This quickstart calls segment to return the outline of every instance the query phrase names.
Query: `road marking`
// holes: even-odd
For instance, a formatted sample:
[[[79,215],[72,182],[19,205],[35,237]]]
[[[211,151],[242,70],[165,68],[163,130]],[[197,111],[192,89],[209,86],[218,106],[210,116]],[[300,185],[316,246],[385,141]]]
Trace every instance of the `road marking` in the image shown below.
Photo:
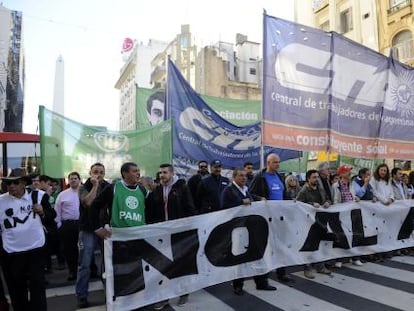
[[[71,285],[69,286],[50,288],[46,290],[46,296],[47,298],[63,296],[70,295],[75,295],[75,285]],[[97,281],[89,283],[89,292],[101,290],[103,290],[103,285],[101,281]]]
[[[245,289],[251,294],[283,310],[300,311],[304,310],[309,311],[318,311],[322,310],[337,311],[346,311],[347,309],[340,307],[326,301],[317,298],[290,287],[269,279],[269,284],[277,287],[277,291],[260,291],[256,290],[254,281],[250,280],[246,282]]]
[[[331,276],[322,275],[312,280],[312,281],[320,284],[326,286],[361,297],[362,298],[403,310],[411,311],[414,310],[414,295],[409,293],[373,283],[359,279],[335,273],[332,273]],[[294,274],[304,279],[303,273],[298,272]]]

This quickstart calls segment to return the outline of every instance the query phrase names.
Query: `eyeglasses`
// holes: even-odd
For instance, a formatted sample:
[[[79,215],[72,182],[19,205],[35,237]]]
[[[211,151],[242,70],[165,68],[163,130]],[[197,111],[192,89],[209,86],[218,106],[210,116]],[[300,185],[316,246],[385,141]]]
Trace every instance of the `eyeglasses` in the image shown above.
[[[201,168],[199,169],[206,168],[208,167],[206,165],[202,165],[198,167]]]
[[[18,185],[20,182],[20,180],[14,180],[12,181],[5,181],[6,185],[8,186],[13,185],[11,184]]]

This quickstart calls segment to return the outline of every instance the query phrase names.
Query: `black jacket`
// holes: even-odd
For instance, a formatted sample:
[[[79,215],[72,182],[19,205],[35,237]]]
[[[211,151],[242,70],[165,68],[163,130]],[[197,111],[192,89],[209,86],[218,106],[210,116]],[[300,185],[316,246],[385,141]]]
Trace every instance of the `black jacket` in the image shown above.
[[[220,175],[216,175],[210,174],[209,176],[201,180],[197,192],[197,198],[200,202],[200,206],[197,206],[200,214],[217,211],[221,209],[220,198],[221,198],[221,194],[225,187],[231,183],[228,178]]]
[[[226,187],[223,191],[221,195],[221,199],[222,209],[226,209],[238,206],[243,204],[243,199],[248,198],[252,201],[254,200],[248,190],[245,196],[232,182],[232,184]]]
[[[91,206],[84,206],[84,204],[82,204],[82,193],[80,193],[81,195],[80,210],[79,225],[79,229],[83,231],[93,231],[91,217]],[[91,182],[89,177],[87,180],[82,186],[86,192],[86,194],[90,192],[93,186]],[[99,214],[98,216],[100,220],[101,223],[105,222],[108,218],[106,211],[107,210],[101,209]],[[96,195],[97,197],[101,191],[107,186],[110,184],[107,181],[103,180],[100,184]]]
[[[168,197],[167,207],[168,213],[168,220],[177,219],[195,215],[195,209],[190,191],[184,179],[178,179],[171,187]],[[148,203],[146,203],[146,223],[153,223],[165,221],[165,208],[163,192],[163,186],[159,184],[149,196]]]
[[[270,194],[270,190],[268,185],[266,179],[265,175],[266,169],[263,169],[254,176],[253,179],[250,184],[249,190],[252,195],[254,200],[260,200],[260,198],[264,198],[269,199]],[[278,172],[276,172],[282,182],[284,181],[284,180]],[[284,192],[284,196],[286,196],[285,190]]]

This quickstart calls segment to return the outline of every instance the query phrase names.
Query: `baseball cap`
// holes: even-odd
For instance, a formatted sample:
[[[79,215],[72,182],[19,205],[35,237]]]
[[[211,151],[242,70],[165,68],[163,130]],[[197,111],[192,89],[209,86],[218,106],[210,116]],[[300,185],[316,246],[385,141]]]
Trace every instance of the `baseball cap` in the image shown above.
[[[337,170],[337,174],[340,175],[341,175],[345,173],[350,172],[352,169],[353,168],[347,165],[341,165]]]
[[[214,159],[216,160],[211,161],[210,165],[213,166],[222,166],[222,164],[220,160]]]

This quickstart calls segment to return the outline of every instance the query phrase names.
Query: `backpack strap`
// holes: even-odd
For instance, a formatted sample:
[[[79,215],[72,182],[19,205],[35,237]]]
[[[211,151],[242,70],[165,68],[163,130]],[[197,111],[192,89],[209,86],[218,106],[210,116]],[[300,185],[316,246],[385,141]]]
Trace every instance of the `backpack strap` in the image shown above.
[[[32,203],[33,205],[38,204],[38,196],[39,192],[37,190],[33,190],[31,193]]]

